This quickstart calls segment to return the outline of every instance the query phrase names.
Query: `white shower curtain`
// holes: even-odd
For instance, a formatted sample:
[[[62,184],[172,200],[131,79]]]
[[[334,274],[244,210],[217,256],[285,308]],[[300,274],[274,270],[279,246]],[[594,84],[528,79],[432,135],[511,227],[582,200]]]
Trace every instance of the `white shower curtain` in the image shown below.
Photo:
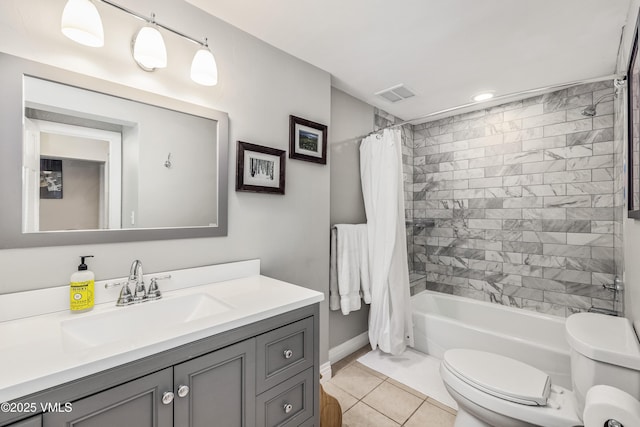
[[[367,222],[368,245],[371,287],[371,304],[369,320],[369,339],[373,349],[378,347],[386,353],[399,354],[403,352],[407,345],[413,345],[412,320],[410,306],[409,279],[406,246],[406,232],[404,214],[404,195],[403,188],[401,135],[398,129],[385,129],[382,134],[370,135],[363,140],[360,147],[360,161],[362,186]]]

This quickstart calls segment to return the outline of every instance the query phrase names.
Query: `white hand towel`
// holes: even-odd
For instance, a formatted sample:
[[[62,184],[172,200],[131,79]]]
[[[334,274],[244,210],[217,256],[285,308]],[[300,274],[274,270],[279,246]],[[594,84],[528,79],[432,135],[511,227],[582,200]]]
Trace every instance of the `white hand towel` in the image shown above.
[[[343,315],[361,308],[361,295],[365,297],[365,302],[370,303],[370,291],[368,257],[367,232],[366,225],[362,224],[355,225],[351,224],[337,224],[336,229],[336,260],[338,288],[340,296],[340,307]]]
[[[337,229],[332,226],[330,233],[330,276],[329,299],[329,310],[336,311],[340,309],[340,296],[338,287],[337,266]]]

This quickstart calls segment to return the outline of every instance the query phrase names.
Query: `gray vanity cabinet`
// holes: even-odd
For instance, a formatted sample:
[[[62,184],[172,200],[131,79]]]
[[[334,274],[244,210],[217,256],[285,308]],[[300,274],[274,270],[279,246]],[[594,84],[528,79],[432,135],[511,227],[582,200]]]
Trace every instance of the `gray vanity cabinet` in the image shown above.
[[[121,426],[150,427],[209,427],[213,425],[223,427],[245,427],[255,425],[255,339],[250,339],[242,342],[185,362],[83,399],[73,402],[72,412],[64,413],[45,413],[43,427],[108,427]],[[172,398],[166,398],[165,393],[174,393]]]
[[[0,413],[0,426],[11,427],[296,427],[318,426],[319,416],[318,303],[184,345],[15,400],[15,402],[71,402],[72,410],[68,412],[45,412],[31,416]]]

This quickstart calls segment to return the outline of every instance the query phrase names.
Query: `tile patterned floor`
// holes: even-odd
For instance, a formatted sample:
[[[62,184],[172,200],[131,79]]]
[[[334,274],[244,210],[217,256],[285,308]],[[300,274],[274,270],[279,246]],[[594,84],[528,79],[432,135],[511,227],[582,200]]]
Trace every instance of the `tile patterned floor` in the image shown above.
[[[343,413],[343,427],[453,427],[456,411],[388,377],[357,362],[356,360],[371,349],[366,346],[332,366],[333,377],[323,384],[325,391],[335,397],[340,403]]]

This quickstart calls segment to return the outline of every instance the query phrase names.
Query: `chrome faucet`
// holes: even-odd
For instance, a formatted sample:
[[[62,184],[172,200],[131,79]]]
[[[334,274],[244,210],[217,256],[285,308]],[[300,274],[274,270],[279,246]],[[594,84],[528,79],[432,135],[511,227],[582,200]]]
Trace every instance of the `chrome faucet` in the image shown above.
[[[614,316],[621,316],[623,313],[615,309],[618,293],[624,290],[623,281],[617,276],[615,276],[613,284],[603,284],[602,287],[612,292],[613,292],[613,309],[604,308],[596,307],[592,305],[587,311],[590,312],[609,315]]]
[[[140,260],[134,260],[131,266],[129,276],[126,281],[105,284],[105,289],[122,286],[116,305],[120,307],[148,301],[157,300],[162,298],[162,294],[156,281],[164,279],[170,279],[172,275],[156,276],[151,278],[151,282],[148,291],[145,287],[142,263]],[[133,294],[131,290],[133,288]]]
[[[140,260],[134,260],[132,264],[128,280],[128,285],[133,285],[133,302],[140,302],[146,299],[147,295],[144,282],[142,263]]]

